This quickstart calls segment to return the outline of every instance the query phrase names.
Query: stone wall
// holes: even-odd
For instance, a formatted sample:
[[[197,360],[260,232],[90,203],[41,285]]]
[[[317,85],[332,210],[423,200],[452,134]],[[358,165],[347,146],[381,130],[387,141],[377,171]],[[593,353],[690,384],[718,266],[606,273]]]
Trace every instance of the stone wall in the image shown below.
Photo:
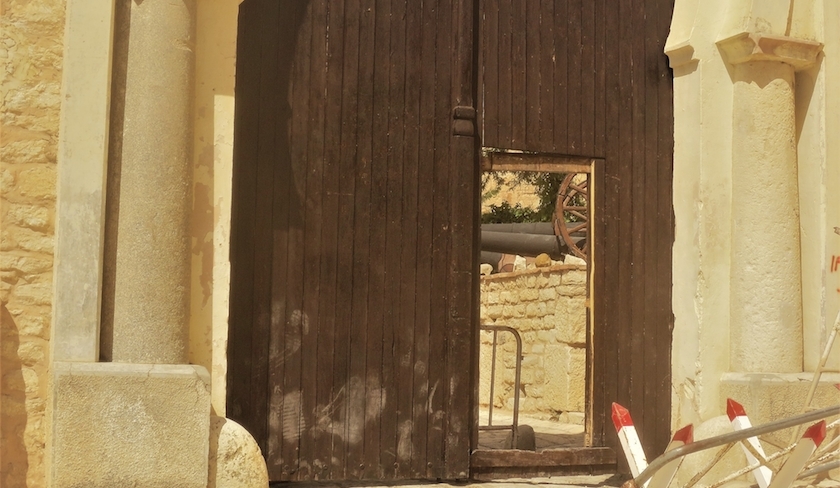
[[[521,411],[569,420],[582,418],[584,406],[586,345],[586,266],[555,264],[549,267],[522,270],[481,277],[481,324],[486,325],[507,325],[517,330],[522,337],[523,349],[520,402]],[[501,332],[498,335],[496,380],[494,390],[494,406],[508,408],[513,407],[515,343],[512,334]],[[490,377],[492,353],[492,332],[481,331],[480,405],[487,405],[490,397]]]
[[[0,408],[0,487],[26,486],[30,488],[44,486],[45,413],[48,382],[48,365],[52,283],[56,158],[59,119],[65,0],[43,0],[35,1],[3,0],[0,10],[0,57],[3,67],[0,71]]]

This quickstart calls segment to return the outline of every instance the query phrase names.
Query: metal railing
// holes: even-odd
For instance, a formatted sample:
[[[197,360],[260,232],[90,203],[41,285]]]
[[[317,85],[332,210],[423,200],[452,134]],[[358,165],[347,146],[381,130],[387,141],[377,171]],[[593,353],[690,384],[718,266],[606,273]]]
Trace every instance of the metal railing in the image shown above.
[[[515,449],[518,441],[518,425],[519,403],[521,372],[522,350],[522,340],[518,331],[511,327],[500,325],[481,325],[479,329],[493,332],[490,385],[490,397],[488,411],[488,425],[482,426],[478,426],[479,430],[505,430],[510,429],[511,433],[511,449]],[[512,421],[511,425],[493,425],[493,416],[495,385],[497,346],[498,332],[509,332],[514,336],[516,343],[515,378],[514,379],[514,400]]]

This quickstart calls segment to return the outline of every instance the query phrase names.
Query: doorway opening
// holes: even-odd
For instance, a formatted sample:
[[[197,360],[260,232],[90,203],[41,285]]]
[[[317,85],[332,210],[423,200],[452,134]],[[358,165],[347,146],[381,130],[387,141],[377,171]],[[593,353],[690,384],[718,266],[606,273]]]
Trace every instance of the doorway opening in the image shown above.
[[[556,472],[568,472],[578,465],[597,466],[602,452],[592,446],[591,396],[592,388],[592,311],[590,307],[593,235],[589,223],[593,216],[592,174],[601,160],[482,148],[481,260],[480,296],[479,411],[478,459],[511,450],[528,451],[546,458],[546,465],[555,464]],[[559,453],[575,450],[581,456],[564,460],[556,458]]]

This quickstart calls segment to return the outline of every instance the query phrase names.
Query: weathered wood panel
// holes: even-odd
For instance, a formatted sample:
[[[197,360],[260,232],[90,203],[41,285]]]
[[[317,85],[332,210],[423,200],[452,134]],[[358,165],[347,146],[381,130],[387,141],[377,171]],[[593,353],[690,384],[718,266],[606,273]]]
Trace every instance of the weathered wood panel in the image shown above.
[[[477,245],[478,166],[476,137],[453,134],[455,106],[474,108],[473,2],[457,0],[406,2],[395,0],[246,0],[240,7],[236,95],[237,99],[231,265],[232,271],[229,365],[229,415],[250,430],[264,451],[272,480],[435,479],[467,478],[476,417],[474,395],[477,382]]]
[[[594,445],[620,448],[609,418],[611,401],[620,402],[632,411],[647,452],[662,452],[668,441],[670,410],[670,354],[672,319],[670,302],[673,225],[671,194],[673,138],[672,77],[663,50],[673,6],[672,1],[644,0],[595,1],[579,0],[479,0],[479,104],[481,143],[485,147],[519,150],[565,157],[602,158],[604,171],[595,171],[595,228],[593,292],[592,395],[592,433]]]

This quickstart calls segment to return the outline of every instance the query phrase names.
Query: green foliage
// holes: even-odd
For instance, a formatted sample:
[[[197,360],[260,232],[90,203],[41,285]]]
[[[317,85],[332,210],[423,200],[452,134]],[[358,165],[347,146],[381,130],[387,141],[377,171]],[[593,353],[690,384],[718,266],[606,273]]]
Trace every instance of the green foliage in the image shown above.
[[[503,202],[499,205],[490,205],[490,210],[482,214],[481,219],[481,223],[513,223],[536,222],[543,222],[537,218],[538,212],[530,208],[524,208],[518,202],[515,206],[511,206],[508,202]]]
[[[555,207],[557,193],[565,175],[556,173],[520,172],[515,173],[512,178],[505,178],[501,173],[492,172],[483,174],[482,183],[482,201],[495,196],[500,190],[503,185],[512,188],[524,183],[534,185],[540,202],[536,210],[523,207],[519,204],[511,205],[505,202],[499,205],[490,205],[490,210],[481,215],[482,223],[509,223],[548,222],[552,221]],[[485,189],[490,181],[496,182],[496,186],[492,189]]]

